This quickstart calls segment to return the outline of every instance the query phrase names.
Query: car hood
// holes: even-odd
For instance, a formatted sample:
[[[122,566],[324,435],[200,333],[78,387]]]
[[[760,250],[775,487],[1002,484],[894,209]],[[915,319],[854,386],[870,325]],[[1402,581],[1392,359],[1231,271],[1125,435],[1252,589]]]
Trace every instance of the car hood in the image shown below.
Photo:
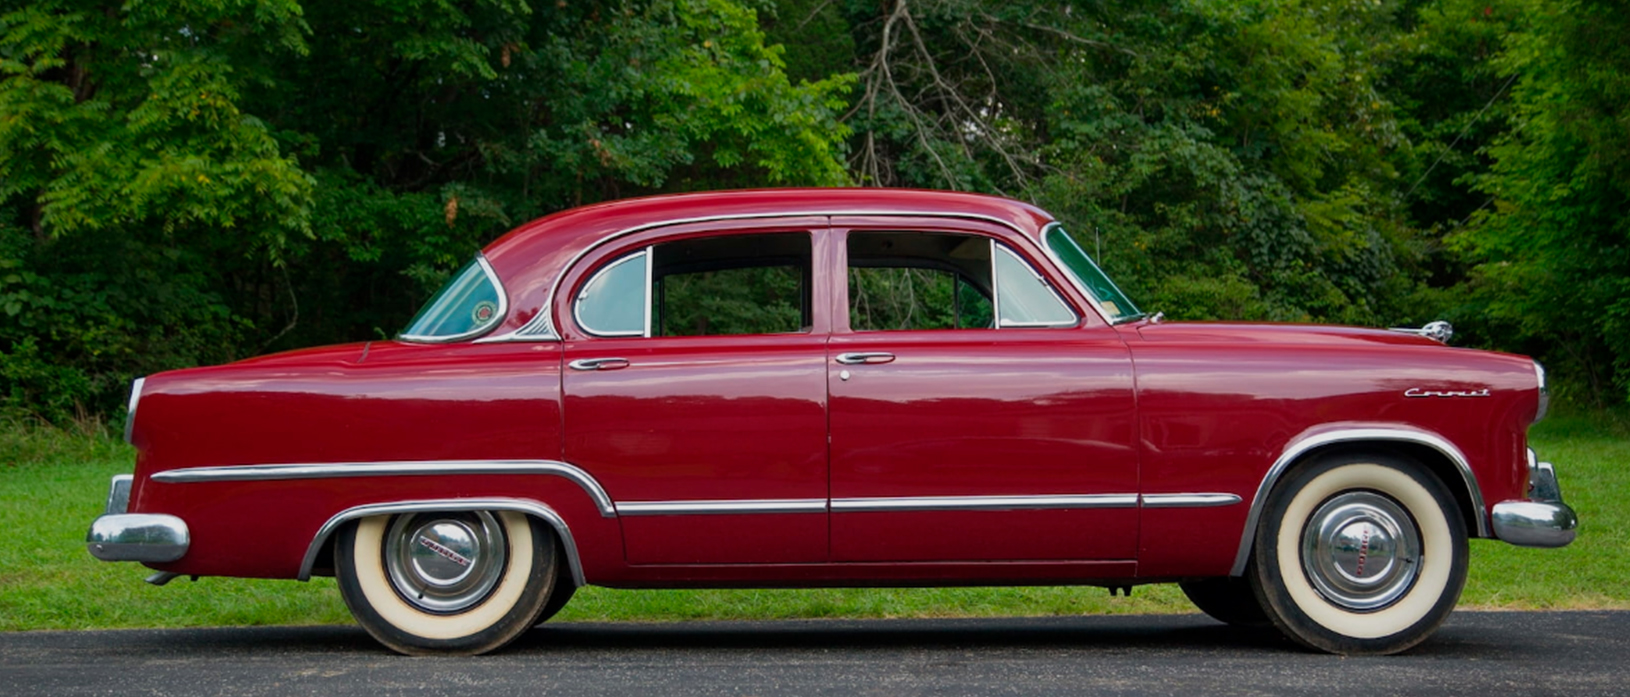
[[[1437,341],[1410,333],[1390,330],[1331,325],[1272,323],[1178,322],[1143,323],[1136,329],[1143,341],[1156,342],[1170,341],[1193,342],[1259,343],[1322,345],[1381,344],[1419,346],[1444,346]]]

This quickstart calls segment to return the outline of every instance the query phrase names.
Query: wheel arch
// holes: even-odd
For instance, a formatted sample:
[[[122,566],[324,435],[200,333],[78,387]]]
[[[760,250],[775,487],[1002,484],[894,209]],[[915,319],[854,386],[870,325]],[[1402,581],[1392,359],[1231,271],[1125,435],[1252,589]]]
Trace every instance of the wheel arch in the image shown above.
[[[303,581],[309,580],[319,560],[332,557],[334,534],[343,524],[370,516],[435,511],[516,511],[543,521],[554,531],[560,543],[572,581],[580,587],[586,584],[575,541],[564,519],[546,504],[534,500],[506,498],[476,498],[472,499],[430,499],[372,503],[348,508],[329,518],[318,530],[310,544],[302,562],[297,579]]]
[[[1476,537],[1489,537],[1491,533],[1482,494],[1475,474],[1461,450],[1442,436],[1418,429],[1392,426],[1373,426],[1334,429],[1305,434],[1290,442],[1264,476],[1253,497],[1230,575],[1236,577],[1244,575],[1262,512],[1269,494],[1284,475],[1300,464],[1337,453],[1382,451],[1399,454],[1420,463],[1443,482],[1459,506],[1468,530]]]

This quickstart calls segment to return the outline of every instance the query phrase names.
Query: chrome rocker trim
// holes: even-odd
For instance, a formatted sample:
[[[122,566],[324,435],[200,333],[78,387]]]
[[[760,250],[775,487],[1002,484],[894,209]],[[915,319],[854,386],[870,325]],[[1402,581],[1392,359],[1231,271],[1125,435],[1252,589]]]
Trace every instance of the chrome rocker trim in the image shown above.
[[[563,519],[551,509],[539,502],[521,499],[483,498],[475,499],[419,500],[357,506],[343,511],[332,517],[320,527],[309,546],[296,579],[303,581],[309,581],[317,557],[329,536],[344,523],[365,517],[429,511],[515,511],[538,517],[550,525],[561,541],[568,568],[577,586],[586,585],[576,545],[568,527]]]
[[[92,524],[86,536],[87,551],[98,560],[110,562],[131,561],[153,563],[171,562],[180,559],[186,554],[190,544],[190,534],[186,523],[176,516],[160,514],[138,514],[119,513],[100,516]]]
[[[834,513],[846,512],[985,510],[1032,510],[1055,509],[1128,508],[1137,506],[1139,498],[1137,494],[1110,494],[1106,495],[1058,495],[871,497],[832,499],[831,508]]]
[[[773,499],[769,500],[692,500],[620,502],[616,504],[617,513],[621,516],[749,514],[798,513],[824,513],[828,510],[826,499]]]
[[[618,514],[622,516],[796,513],[834,512],[942,511],[1058,510],[1075,509],[1129,508],[1141,505],[1147,508],[1193,508],[1225,506],[1241,503],[1241,496],[1224,493],[1180,493],[1143,495],[1131,494],[971,496],[871,497],[824,499],[714,500],[688,500],[621,502],[616,504]]]
[[[1432,448],[1449,459],[1462,476],[1476,518],[1477,536],[1485,538],[1492,534],[1480,488],[1463,453],[1449,441],[1437,435],[1421,431],[1398,428],[1366,427],[1323,432],[1290,443],[1266,473],[1253,498],[1230,575],[1238,577],[1243,575],[1256,531],[1267,496],[1284,472],[1304,455],[1317,448],[1343,442],[1397,442],[1418,444]]]
[[[1495,537],[1515,546],[1547,548],[1557,548],[1569,545],[1577,537],[1578,515],[1563,501],[1554,467],[1550,462],[1532,462],[1534,456],[1530,450],[1530,499],[1505,501],[1494,505],[1492,517]]]
[[[611,498],[593,477],[580,468],[563,462],[544,460],[457,460],[449,461],[369,462],[309,464],[243,465],[170,470],[152,475],[151,480],[166,483],[186,483],[394,476],[509,474],[561,476],[575,483],[589,495],[603,517],[615,517],[617,513]]]
[[[1233,505],[1242,502],[1242,498],[1234,494],[1202,493],[1178,493],[1176,494],[1153,494],[1141,496],[1142,507],[1150,509],[1217,507]]]

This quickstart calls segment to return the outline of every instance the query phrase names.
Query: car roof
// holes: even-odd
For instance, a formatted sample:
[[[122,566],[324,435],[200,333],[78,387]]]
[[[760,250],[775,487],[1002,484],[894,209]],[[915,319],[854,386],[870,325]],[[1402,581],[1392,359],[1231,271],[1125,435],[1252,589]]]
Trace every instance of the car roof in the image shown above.
[[[929,190],[871,188],[789,188],[689,193],[626,199],[570,209],[523,224],[487,246],[482,252],[503,282],[513,307],[537,309],[545,300],[555,279],[584,251],[621,234],[663,225],[719,219],[808,216],[887,215],[972,218],[994,221],[1032,236],[1053,218],[1031,204],[989,195]]]

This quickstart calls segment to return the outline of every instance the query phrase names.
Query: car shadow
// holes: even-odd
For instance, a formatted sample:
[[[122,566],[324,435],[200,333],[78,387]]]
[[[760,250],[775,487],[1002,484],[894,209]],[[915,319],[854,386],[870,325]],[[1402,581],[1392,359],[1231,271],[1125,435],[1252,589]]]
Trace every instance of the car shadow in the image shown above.
[[[988,619],[797,620],[740,622],[614,623],[560,623],[538,627],[507,648],[506,653],[543,652],[580,649],[707,650],[762,649],[807,650],[844,649],[957,649],[1045,648],[1080,649],[1178,648],[1182,649],[1255,648],[1296,651],[1296,647],[1273,630],[1229,627],[1200,617],[1181,616],[1177,618],[1153,617],[1008,618]]]
[[[614,650],[625,652],[705,652],[767,650],[798,651],[858,650],[863,651],[994,651],[1008,649],[1065,650],[1116,655],[1124,653],[1208,656],[1246,652],[1277,660],[1295,656],[1337,658],[1307,651],[1272,629],[1231,627],[1198,615],[946,619],[821,620],[646,622],[553,622],[533,629],[493,656],[567,657],[575,653]],[[121,630],[130,640],[121,642],[121,652],[226,656],[274,651],[291,654],[323,655],[358,654],[391,655],[357,626],[313,626],[309,627],[256,627],[179,630]],[[1444,659],[1499,657],[1520,649],[1473,629],[1449,627],[1401,657]],[[83,633],[61,633],[65,639]]]

